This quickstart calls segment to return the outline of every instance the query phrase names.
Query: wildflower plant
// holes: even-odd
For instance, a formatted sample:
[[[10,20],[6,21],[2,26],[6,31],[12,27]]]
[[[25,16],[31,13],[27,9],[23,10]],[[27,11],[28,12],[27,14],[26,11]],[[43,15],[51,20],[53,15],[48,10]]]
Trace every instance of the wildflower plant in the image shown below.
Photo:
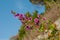
[[[51,35],[52,33],[52,35],[56,33],[55,29],[56,31],[55,26],[55,25],[51,23],[51,21],[46,19],[48,18],[44,17],[42,16],[44,15],[38,14],[38,11],[36,11],[31,14],[28,12],[25,14],[15,13],[13,10],[12,12],[16,18],[17,17],[22,23],[22,25],[19,30],[19,39],[22,40],[27,33],[28,32],[32,30],[33,32],[34,29],[38,29],[38,32],[44,32],[46,30],[52,30]],[[48,27],[45,26],[47,25],[46,21],[47,20],[49,25],[48,26]],[[43,21],[42,22],[42,20],[43,20]]]
[[[19,19],[22,24],[19,30],[18,36],[19,34],[19,40],[23,40],[24,38],[27,34],[28,31],[28,33],[32,32],[30,31],[35,32],[36,29],[38,33],[39,31],[39,34],[43,32],[44,33],[47,33],[48,34],[48,38],[44,40],[60,40],[60,36],[59,38],[60,34],[60,30],[59,32],[56,28],[56,26],[57,25],[53,24],[52,20],[48,17],[45,17],[45,13],[41,13],[39,15],[37,10],[34,10],[36,11],[32,13],[28,12],[24,14],[13,12],[15,11],[11,11],[13,15]],[[45,11],[48,11],[46,13],[49,12],[50,8],[51,10],[55,3],[55,6],[57,4],[57,0],[30,0],[30,2],[33,2],[31,3],[38,5],[36,4],[41,4],[45,5],[46,9]],[[53,5],[52,6],[52,4],[53,4]],[[53,10],[52,9],[52,11],[53,11]],[[58,14],[58,13],[57,12],[57,14]],[[48,18],[49,18],[49,19],[48,20]],[[43,35],[44,35],[45,34],[43,34]]]
[[[56,25],[51,22],[51,19],[49,19],[47,20],[47,18],[43,16],[45,15],[45,13],[40,13],[39,15],[38,12],[36,9],[35,12],[32,13],[28,12],[24,14],[16,13],[17,12],[11,11],[14,16],[17,17],[20,21],[22,23],[22,26],[20,27],[18,35],[19,34],[19,40],[23,40],[23,38],[27,35],[27,32],[33,31],[32,32],[36,32],[34,31],[36,29],[37,30],[38,29],[38,31],[40,34],[41,32],[45,33],[45,30],[46,30],[46,33],[48,33],[49,36],[48,36],[48,39],[47,40],[52,40],[52,38],[56,38],[56,40],[58,40],[58,37],[56,33],[58,33],[58,30],[56,29]],[[43,1],[41,1],[41,2],[44,2],[45,5],[46,7],[46,9],[50,9],[52,7],[49,4],[51,4],[57,1],[56,0],[43,0]],[[33,4],[36,4],[38,2],[38,5],[40,2],[38,2],[38,0],[37,0],[37,2],[36,2],[34,0],[32,1],[32,0],[29,1],[33,2]],[[34,2],[33,1],[34,1]],[[57,37],[56,36],[57,36]]]

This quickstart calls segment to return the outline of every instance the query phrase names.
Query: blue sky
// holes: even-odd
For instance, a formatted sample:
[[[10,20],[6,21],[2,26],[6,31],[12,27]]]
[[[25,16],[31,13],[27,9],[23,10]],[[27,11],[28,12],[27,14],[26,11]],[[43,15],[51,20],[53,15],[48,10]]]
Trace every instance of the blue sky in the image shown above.
[[[0,0],[0,40],[9,40],[9,38],[17,34],[18,32],[19,27],[20,29],[21,23],[21,22],[11,14],[11,10],[13,10],[17,12],[18,13],[23,13],[23,14],[27,12],[28,11],[32,13],[34,10],[38,10],[39,12],[40,13],[45,11],[45,7],[40,5],[35,5],[29,2],[29,0]]]

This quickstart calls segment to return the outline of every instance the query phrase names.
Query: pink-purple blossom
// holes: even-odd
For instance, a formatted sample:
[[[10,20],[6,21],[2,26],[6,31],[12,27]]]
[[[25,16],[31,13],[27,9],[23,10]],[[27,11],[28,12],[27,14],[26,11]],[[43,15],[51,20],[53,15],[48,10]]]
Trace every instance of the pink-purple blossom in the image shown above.
[[[26,28],[26,30],[29,30],[30,28],[31,27],[27,25]]]
[[[27,19],[32,20],[32,18],[30,17]]]
[[[21,21],[24,17],[23,16],[23,14],[19,14],[19,18]]]
[[[19,13],[15,14],[16,17],[21,17],[19,18],[23,17],[23,14],[17,14]]]
[[[44,20],[46,20],[45,16],[43,19]]]
[[[19,17],[23,17],[23,14],[19,14]]]
[[[36,17],[34,20],[35,23],[38,23],[39,21],[38,17],[37,19]]]
[[[40,14],[38,14],[37,17],[40,18]]]
[[[28,20],[28,18],[25,14],[24,16],[24,19],[27,20]]]
[[[15,14],[16,17],[20,15],[19,14]]]
[[[26,30],[30,30],[34,28],[33,27],[28,25],[26,26]]]
[[[26,20],[28,20],[28,17],[25,17]]]

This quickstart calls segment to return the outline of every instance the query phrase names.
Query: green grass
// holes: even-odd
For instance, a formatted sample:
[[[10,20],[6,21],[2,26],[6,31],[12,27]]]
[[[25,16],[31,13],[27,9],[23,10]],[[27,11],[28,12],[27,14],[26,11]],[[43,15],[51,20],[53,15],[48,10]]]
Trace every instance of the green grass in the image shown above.
[[[24,37],[26,33],[24,25],[23,27],[22,25],[19,31],[19,40],[22,40]]]

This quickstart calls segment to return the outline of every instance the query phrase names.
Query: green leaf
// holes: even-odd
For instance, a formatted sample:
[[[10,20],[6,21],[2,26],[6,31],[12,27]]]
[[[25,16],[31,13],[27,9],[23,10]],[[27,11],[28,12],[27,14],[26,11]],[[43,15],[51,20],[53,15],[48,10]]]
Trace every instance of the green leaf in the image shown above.
[[[54,24],[51,24],[49,27],[50,30],[54,30],[55,28]]]
[[[31,15],[28,11],[25,15],[28,17],[32,16]]]
[[[55,35],[57,31],[58,30],[54,29],[51,34],[54,35]]]
[[[34,13],[33,11],[32,20],[33,22],[35,18],[37,18],[38,11],[36,9]]]
[[[44,29],[44,25],[42,24],[41,24],[39,30],[41,33]]]
[[[21,39],[22,40],[25,34],[26,34],[25,27],[23,26],[22,25],[19,31],[19,39]]]
[[[16,14],[16,11],[15,13],[12,9],[11,12],[12,14]]]

